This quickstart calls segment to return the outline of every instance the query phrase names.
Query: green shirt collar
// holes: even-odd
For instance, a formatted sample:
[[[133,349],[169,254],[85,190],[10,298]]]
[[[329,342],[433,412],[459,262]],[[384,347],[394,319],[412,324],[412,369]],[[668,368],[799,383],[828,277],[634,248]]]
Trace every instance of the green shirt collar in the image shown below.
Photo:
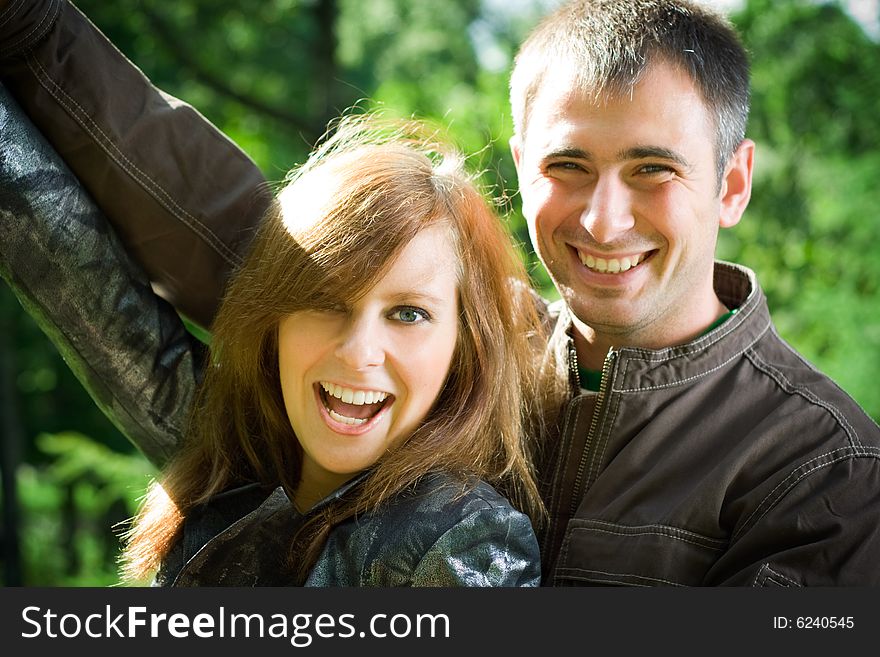
[[[586,369],[578,365],[578,369],[580,384],[582,389],[594,392],[598,392],[601,384],[602,374],[601,370],[592,370]],[[729,311],[714,321],[701,335],[704,335],[719,327],[736,313],[738,309],[734,309]]]

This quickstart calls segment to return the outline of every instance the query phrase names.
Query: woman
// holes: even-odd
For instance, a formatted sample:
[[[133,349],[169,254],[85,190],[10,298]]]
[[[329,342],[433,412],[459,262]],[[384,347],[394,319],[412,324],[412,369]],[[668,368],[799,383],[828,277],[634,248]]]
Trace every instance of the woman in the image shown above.
[[[160,566],[158,583],[245,585],[304,583],[308,585],[537,585],[539,577],[537,544],[528,519],[484,482],[497,485],[537,521],[542,511],[528,456],[527,400],[535,401],[537,355],[529,343],[539,329],[524,273],[500,223],[462,170],[460,158],[431,145],[378,129],[376,119],[349,117],[293,177],[262,226],[249,255],[226,294],[213,327],[212,360],[194,410],[188,440],[159,485],[155,484],[132,531],[125,555],[128,574],[140,578]]]
[[[35,190],[36,210],[19,231],[7,230],[4,274],[117,425],[157,464],[172,459],[163,488],[156,487],[131,533],[125,561],[128,575],[143,575],[162,565],[159,583],[230,583],[237,572],[242,583],[387,583],[402,567],[372,560],[368,576],[326,572],[335,545],[364,546],[343,533],[399,517],[404,528],[416,512],[424,528],[434,521],[435,554],[397,526],[377,534],[400,539],[382,548],[438,564],[429,575],[412,567],[411,583],[532,583],[534,540],[525,520],[478,480],[485,478],[536,519],[541,511],[524,452],[524,400],[538,404],[554,387],[536,385],[534,359],[522,336],[538,330],[522,272],[497,221],[451,159],[433,168],[424,142],[382,138],[349,124],[307,164],[288,188],[229,293],[215,325],[214,359],[188,428],[181,421],[200,371],[198,354],[173,314],[158,300],[108,234],[101,217],[60,227],[41,220],[58,206],[51,190]],[[307,338],[323,338],[308,354],[378,350],[374,343],[358,349],[331,348],[332,338],[377,335],[376,327],[355,332],[355,319],[375,322],[380,294],[416,293],[418,303],[396,304],[389,338],[378,351],[386,377],[377,383],[354,367],[313,380],[297,374]],[[206,288],[184,281],[205,257],[202,249],[187,257],[166,249],[157,263],[144,259],[155,287],[200,321],[211,321],[213,313],[187,301],[186,290],[198,297]],[[174,217],[211,245],[217,242],[199,221],[199,206],[181,210],[165,190],[136,169],[115,188],[122,194],[111,215],[140,217],[141,197],[128,194],[125,179],[148,185]],[[118,226],[131,249],[175,228],[153,226],[154,213]],[[353,460],[323,453],[319,433],[329,427],[359,445],[370,444]],[[448,574],[436,568],[466,563],[462,539],[491,557],[478,566]],[[41,48],[53,51],[56,37],[81,17],[65,8],[69,20],[58,22]],[[367,192],[374,159],[388,167],[359,207],[355,190]],[[54,248],[43,259],[16,255],[33,250],[41,230]],[[15,174],[11,198],[17,203],[35,179]],[[272,539],[262,551],[259,542],[230,540],[261,528]],[[132,71],[108,45],[98,60]],[[390,292],[382,287],[386,276],[419,286]],[[474,509],[499,521],[464,528]],[[441,324],[445,330],[424,349],[425,360],[413,361],[425,341]],[[422,297],[443,300],[440,322]],[[355,392],[371,393],[372,403],[351,406]],[[223,570],[223,553],[236,552],[236,568]],[[315,445],[307,419],[310,411],[318,411]],[[241,175],[218,180],[218,197]],[[385,440],[360,440],[360,433],[372,435],[375,423]],[[282,509],[271,517],[285,527],[258,522],[259,516]],[[519,544],[498,544],[498,535],[520,537]],[[290,549],[279,550],[278,536],[290,537]],[[213,173],[227,159],[207,158]],[[524,574],[498,565],[506,559]],[[302,199],[324,200],[323,210]],[[167,111],[159,124],[174,127]],[[183,434],[190,436],[184,451],[178,449]],[[96,39],[74,39],[73,44],[94,44]],[[64,297],[64,315],[53,306]],[[327,355],[319,363],[345,359]]]
[[[528,341],[539,329],[522,268],[501,225],[462,170],[460,160],[425,141],[387,132],[371,119],[348,119],[284,188],[229,289],[213,327],[211,363],[199,393],[184,444],[150,494],[130,533],[125,556],[127,576],[142,577],[158,570],[157,583],[183,585],[537,585],[539,577],[537,545],[529,522],[490,483],[538,521],[542,509],[531,475],[526,440],[539,423],[527,423],[531,403],[538,403],[537,358]],[[5,273],[13,286],[30,279],[29,297],[47,278],[45,270],[27,280],[39,250],[15,261],[28,237],[7,237]],[[38,178],[24,173],[5,190],[8,198],[26,197],[26,184]],[[113,341],[142,318],[136,315],[104,335],[113,356]],[[67,240],[83,223],[75,220],[53,235]],[[41,231],[39,213],[24,224],[35,235]],[[66,277],[87,277],[91,267],[70,268]],[[72,296],[84,297],[94,285],[84,284]]]

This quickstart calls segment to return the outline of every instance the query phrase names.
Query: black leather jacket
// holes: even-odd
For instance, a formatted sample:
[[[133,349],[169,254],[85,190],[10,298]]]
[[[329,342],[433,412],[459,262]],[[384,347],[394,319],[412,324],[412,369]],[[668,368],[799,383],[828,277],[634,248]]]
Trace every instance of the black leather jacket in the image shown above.
[[[0,273],[54,343],[101,408],[154,463],[162,465],[178,446],[198,378],[197,342],[189,337],[175,311],[154,294],[144,273],[132,262],[107,222],[72,175],[0,85]],[[306,582],[307,586],[537,586],[541,578],[538,546],[530,521],[485,482],[474,481],[465,486],[442,474],[433,474],[378,509],[335,525]],[[219,495],[187,516],[182,535],[165,562],[156,582],[177,585],[271,586],[291,583],[286,562],[292,537],[304,520],[280,486],[272,492],[248,485]],[[355,479],[313,508],[310,514],[359,483]]]
[[[344,521],[333,528],[305,582],[305,586],[361,586],[384,587],[411,586],[537,586],[540,579],[537,543],[528,520],[484,482],[472,482],[467,489],[446,475],[438,474],[423,478],[415,489],[400,495],[378,510]],[[220,495],[188,516],[181,540],[167,557],[156,583],[180,586],[222,585],[227,586],[274,586],[290,584],[290,540],[308,516],[357,485],[357,480],[350,482],[316,506],[305,516],[297,512],[281,487],[268,491],[250,485]]]

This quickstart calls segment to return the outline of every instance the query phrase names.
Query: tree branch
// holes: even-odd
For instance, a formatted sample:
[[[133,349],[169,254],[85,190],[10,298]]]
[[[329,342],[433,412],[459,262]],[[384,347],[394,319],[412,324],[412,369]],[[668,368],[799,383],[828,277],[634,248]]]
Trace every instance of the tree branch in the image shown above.
[[[149,7],[141,4],[140,8],[155,34],[162,42],[175,59],[196,78],[199,83],[211,89],[216,93],[252,110],[289,126],[299,131],[309,143],[313,143],[317,136],[309,122],[298,115],[270,105],[262,101],[243,94],[230,87],[225,81],[206,70],[182,45],[182,41],[164,19]]]

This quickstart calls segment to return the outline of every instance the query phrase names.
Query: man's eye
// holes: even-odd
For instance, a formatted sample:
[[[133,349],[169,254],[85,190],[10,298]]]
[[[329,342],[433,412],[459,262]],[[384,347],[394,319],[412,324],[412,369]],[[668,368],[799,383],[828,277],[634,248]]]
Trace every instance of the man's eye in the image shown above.
[[[548,165],[548,169],[557,171],[570,172],[578,172],[583,171],[583,168],[578,164],[574,162],[566,161],[560,162],[555,162]]]
[[[657,164],[649,164],[640,166],[640,172],[645,174],[668,173],[673,172],[673,169],[667,165]]]
[[[406,324],[414,324],[429,320],[431,319],[429,314],[424,310],[420,308],[407,306],[398,308],[392,311],[390,318]]]

